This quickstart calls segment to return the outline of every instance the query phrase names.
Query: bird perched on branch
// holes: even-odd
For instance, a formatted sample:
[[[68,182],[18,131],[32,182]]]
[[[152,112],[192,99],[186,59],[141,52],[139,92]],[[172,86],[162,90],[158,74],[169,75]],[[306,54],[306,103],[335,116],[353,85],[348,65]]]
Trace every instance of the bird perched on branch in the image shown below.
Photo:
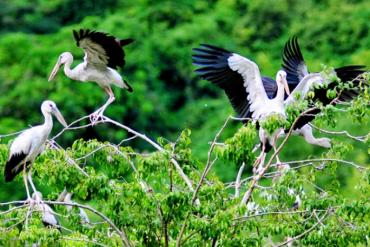
[[[60,227],[59,223],[56,217],[55,218],[55,213],[51,207],[42,201],[42,195],[39,191],[35,191],[32,196],[33,199],[37,202],[34,209],[39,210],[42,216],[42,223],[43,223],[45,227],[56,227],[59,231],[61,230]]]
[[[53,79],[62,65],[64,65],[64,71],[65,75],[73,80],[76,80],[84,82],[90,81],[96,83],[105,90],[109,97],[106,103],[100,108],[90,115],[90,120],[94,123],[102,116],[105,110],[115,99],[111,86],[112,85],[118,86],[120,88],[125,88],[129,93],[133,91],[132,87],[122,77],[117,71],[117,67],[124,68],[125,62],[125,55],[123,47],[133,42],[133,39],[118,39],[106,33],[94,31],[87,29],[81,29],[78,31],[73,30],[73,33],[77,46],[83,49],[85,54],[83,63],[78,64],[75,68],[71,69],[71,65],[73,62],[73,55],[69,52],[65,52],[60,55],[49,77],[49,81],[53,80]]]
[[[46,99],[41,106],[41,111],[45,119],[44,124],[30,128],[22,132],[19,136],[15,138],[10,147],[9,157],[5,167],[4,175],[6,183],[12,181],[16,175],[20,173],[23,169],[23,176],[28,199],[31,199],[28,187],[27,178],[34,192],[37,191],[32,181],[32,176],[31,171],[32,165],[36,157],[44,150],[46,141],[52,129],[53,125],[52,115],[54,115],[61,124],[67,128],[67,124],[54,102]],[[28,170],[28,177],[27,174],[27,168]]]
[[[71,204],[74,203],[71,198],[72,198],[72,193],[68,192],[65,188],[60,194],[57,200],[58,201],[60,202],[71,203]],[[79,208],[79,215],[81,219],[81,223],[85,224],[89,224],[90,222],[89,218],[85,211],[84,212],[83,208]],[[68,212],[71,212],[72,208],[72,206],[68,205],[66,207]]]
[[[278,107],[281,114],[285,115],[285,107],[295,101],[294,95],[298,92],[304,98],[310,88],[314,85],[322,85],[325,77],[320,73],[315,73],[309,74],[302,58],[296,38],[292,38],[286,43],[283,56],[284,62],[283,67],[285,72],[289,90],[285,88],[286,94],[278,80],[260,75],[257,65],[249,62],[250,60],[221,48],[210,45],[204,44],[199,48],[192,49],[196,53],[192,55],[193,64],[201,67],[194,71],[202,78],[211,82],[224,90],[234,110],[238,113],[239,117],[246,120],[243,122],[248,122],[250,118],[258,120],[262,113],[270,111]],[[308,142],[325,147],[330,147],[330,140],[326,138],[315,139],[312,134],[312,129],[308,124],[320,110],[313,110],[309,115],[301,117],[294,127],[295,131],[299,134],[303,135]],[[334,70],[334,73],[344,82],[355,79],[360,75],[365,72],[364,66],[346,66]],[[260,139],[262,143],[262,152],[256,163],[262,163],[266,153],[270,151],[276,140],[270,138],[267,142],[262,140],[267,136],[260,128]],[[337,84],[331,84],[327,89],[318,89],[313,100],[320,100],[324,105],[331,103],[326,96],[326,91],[332,88]],[[357,90],[348,89],[343,91],[338,97],[338,99],[348,101],[358,94]],[[288,91],[293,91],[290,97]]]

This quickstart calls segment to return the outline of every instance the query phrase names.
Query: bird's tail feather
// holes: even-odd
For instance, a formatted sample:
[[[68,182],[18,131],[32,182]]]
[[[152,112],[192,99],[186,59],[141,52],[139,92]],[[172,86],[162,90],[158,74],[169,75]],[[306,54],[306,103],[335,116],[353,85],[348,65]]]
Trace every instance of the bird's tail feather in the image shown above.
[[[133,41],[134,43],[134,39],[128,38],[129,39],[125,39],[119,40],[119,43],[121,47],[131,44]]]
[[[126,80],[124,80],[124,84],[126,89],[127,89],[128,92],[133,92],[133,89]]]
[[[5,167],[4,175],[5,177],[5,182],[11,182],[17,174],[18,174],[22,171],[22,167],[21,163],[25,158],[27,155],[22,152],[22,153],[13,154],[9,159],[6,164]]]

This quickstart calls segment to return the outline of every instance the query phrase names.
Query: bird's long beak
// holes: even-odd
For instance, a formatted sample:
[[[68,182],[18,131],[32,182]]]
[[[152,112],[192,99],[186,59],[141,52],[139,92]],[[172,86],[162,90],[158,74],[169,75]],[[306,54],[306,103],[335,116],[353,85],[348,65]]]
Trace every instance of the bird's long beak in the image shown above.
[[[65,120],[64,118],[58,109],[59,108],[55,108],[53,112],[58,121],[66,128],[68,127],[68,125]]]
[[[54,80],[53,79],[57,73],[60,68],[61,64],[61,62],[60,58],[59,58],[52,71],[48,79],[48,81]]]
[[[287,80],[286,79],[285,77],[284,79],[284,87],[285,91],[289,97],[290,94],[290,91]]]

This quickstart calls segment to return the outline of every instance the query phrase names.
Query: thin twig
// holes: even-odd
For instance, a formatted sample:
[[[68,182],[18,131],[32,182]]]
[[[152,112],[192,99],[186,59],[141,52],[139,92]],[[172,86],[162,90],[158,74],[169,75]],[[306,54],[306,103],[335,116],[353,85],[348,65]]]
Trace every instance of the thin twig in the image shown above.
[[[351,134],[347,131],[331,131],[320,128],[310,123],[310,127],[311,126],[315,129],[323,133],[337,135],[344,135],[354,140],[362,142],[365,142],[367,135],[359,136],[355,136]]]

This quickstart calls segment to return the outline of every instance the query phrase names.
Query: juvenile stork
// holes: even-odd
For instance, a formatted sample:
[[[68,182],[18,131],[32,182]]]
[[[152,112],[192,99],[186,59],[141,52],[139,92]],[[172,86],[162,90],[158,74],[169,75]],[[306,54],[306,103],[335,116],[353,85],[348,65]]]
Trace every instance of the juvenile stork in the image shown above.
[[[286,72],[282,70],[277,71],[276,82],[277,91],[275,97],[269,97],[264,87],[263,82],[258,66],[252,61],[235,53],[230,52],[221,48],[205,44],[198,48],[192,49],[197,53],[192,56],[194,65],[203,66],[195,71],[203,78],[210,81],[220,87],[224,89],[235,111],[239,113],[240,117],[244,118],[249,117],[256,121],[262,120],[272,114],[278,114],[285,117],[284,99],[285,91],[289,96],[289,89],[286,77]],[[266,153],[273,147],[275,149],[276,140],[281,130],[277,130],[270,135],[263,128],[259,128],[259,137],[262,144],[262,152],[256,163],[262,167]]]
[[[32,165],[35,159],[44,149],[46,141],[53,127],[52,113],[64,127],[68,127],[63,117],[54,102],[46,99],[41,106],[41,111],[45,119],[44,124],[30,128],[22,132],[19,136],[15,138],[11,145],[8,160],[5,166],[4,177],[5,175],[5,182],[9,182],[13,180],[15,176],[23,170],[23,176],[28,199],[31,199],[27,181],[27,177],[35,194],[37,191],[32,181],[32,176],[31,171]],[[27,173],[26,169],[28,169],[28,177]]]
[[[76,80],[84,82],[88,81],[95,82],[106,91],[109,97],[106,103],[100,108],[90,115],[90,120],[94,123],[102,116],[105,110],[115,99],[111,86],[112,85],[127,89],[130,93],[133,91],[132,87],[122,77],[117,71],[117,67],[123,68],[125,64],[125,55],[123,47],[133,42],[133,39],[118,39],[106,33],[93,31],[86,29],[81,29],[78,31],[73,30],[73,34],[76,41],[77,46],[83,49],[85,54],[83,63],[78,64],[74,69],[70,69],[73,62],[73,55],[69,52],[65,52],[60,55],[49,77],[49,81],[53,80],[53,79],[62,65],[64,65],[64,71],[65,75],[73,80]]]

